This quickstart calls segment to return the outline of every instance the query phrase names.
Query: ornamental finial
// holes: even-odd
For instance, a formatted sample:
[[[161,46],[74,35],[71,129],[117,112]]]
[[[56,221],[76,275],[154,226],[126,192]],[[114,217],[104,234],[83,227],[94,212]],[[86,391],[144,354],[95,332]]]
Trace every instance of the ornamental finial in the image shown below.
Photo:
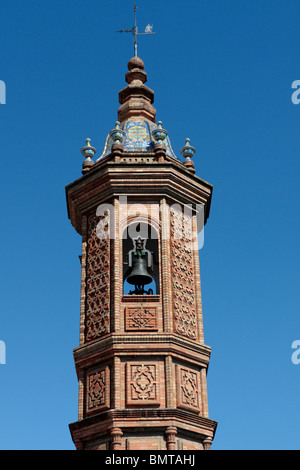
[[[82,168],[82,172],[83,174],[87,173],[94,164],[94,162],[92,159],[96,153],[96,149],[90,145],[92,139],[88,138],[86,140],[86,144],[85,146],[81,148],[81,154],[84,156],[85,160],[83,163]]]
[[[82,155],[86,158],[90,158],[94,156],[96,152],[96,149],[90,145],[91,140],[90,138],[86,138],[86,144],[81,150]]]
[[[164,141],[168,134],[168,132],[164,129],[162,127],[162,121],[158,121],[157,124],[157,128],[152,131],[151,133],[153,138],[156,142],[160,144]]]
[[[180,150],[180,152],[185,159],[186,160],[182,163],[192,172],[195,173],[194,164],[191,159],[195,153],[196,149],[190,145],[190,138],[186,138],[185,141],[186,144]]]
[[[110,133],[110,135],[113,140],[115,144],[119,144],[122,145],[124,139],[125,133],[121,128],[120,126],[120,122],[118,121],[115,122],[115,127]]]

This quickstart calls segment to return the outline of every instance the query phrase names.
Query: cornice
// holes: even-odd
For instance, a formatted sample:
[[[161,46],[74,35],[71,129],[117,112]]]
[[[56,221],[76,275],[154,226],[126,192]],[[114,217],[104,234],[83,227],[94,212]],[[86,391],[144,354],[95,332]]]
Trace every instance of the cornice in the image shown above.
[[[186,429],[191,433],[196,432],[198,438],[204,438],[208,436],[213,438],[218,424],[216,421],[210,419],[187,411],[174,408],[140,408],[136,409],[117,409],[105,411],[96,415],[85,418],[69,425],[73,439],[85,440],[86,437],[89,442],[93,439],[101,438],[103,434],[107,435],[107,433],[115,427],[122,427],[123,430],[132,427],[132,423],[138,421],[139,423],[143,422],[143,427],[155,427],[157,422],[160,426],[163,421],[166,428],[169,425],[175,426],[182,430]]]
[[[124,195],[137,198],[148,197],[159,199],[165,197],[183,204],[203,204],[205,212],[205,224],[209,215],[213,186],[209,183],[188,171],[182,164],[170,157],[162,162],[133,162],[129,163],[125,161],[115,162],[108,158],[98,162],[88,173],[66,187],[66,192],[68,215],[74,228],[81,234],[81,218],[84,213],[96,209],[99,204],[106,202],[112,197]],[[136,158],[146,156],[140,154],[132,153]],[[128,153],[127,158],[132,157]]]
[[[163,356],[171,355],[188,360],[204,367],[208,367],[211,350],[209,346],[193,342],[174,334],[157,333],[153,334],[129,334],[127,332],[122,334],[113,333],[90,343],[86,343],[74,349],[73,354],[77,372],[80,368],[88,366],[90,362],[94,362],[100,357],[102,361],[105,356],[108,360],[116,354],[119,356],[149,355],[149,344],[151,349],[151,354]]]

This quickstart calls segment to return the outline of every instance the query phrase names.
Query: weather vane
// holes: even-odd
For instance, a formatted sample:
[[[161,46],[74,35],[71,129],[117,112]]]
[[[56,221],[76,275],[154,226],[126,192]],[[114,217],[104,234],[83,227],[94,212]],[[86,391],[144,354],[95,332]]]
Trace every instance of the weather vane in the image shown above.
[[[134,2],[134,17],[135,21],[134,25],[132,29],[127,29],[116,31],[119,32],[129,32],[133,34],[134,38],[134,56],[137,57],[137,36],[139,35],[143,35],[156,34],[156,33],[152,31],[153,27],[153,25],[148,24],[145,29],[145,32],[141,33],[138,32],[138,28],[136,22],[136,6]]]

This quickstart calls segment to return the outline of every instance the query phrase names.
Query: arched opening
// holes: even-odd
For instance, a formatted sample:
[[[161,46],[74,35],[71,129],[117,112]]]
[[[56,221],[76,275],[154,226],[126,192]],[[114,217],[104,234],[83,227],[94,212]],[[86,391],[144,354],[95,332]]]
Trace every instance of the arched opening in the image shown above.
[[[123,295],[155,295],[159,294],[159,265],[158,242],[158,235],[156,230],[149,224],[142,222],[136,222],[129,225],[123,233],[123,251],[122,255],[123,259]]]

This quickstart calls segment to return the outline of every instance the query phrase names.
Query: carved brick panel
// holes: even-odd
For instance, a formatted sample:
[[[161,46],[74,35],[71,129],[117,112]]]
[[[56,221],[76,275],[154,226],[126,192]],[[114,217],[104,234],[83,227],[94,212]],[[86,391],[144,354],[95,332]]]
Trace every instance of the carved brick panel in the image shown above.
[[[159,392],[158,369],[158,365],[150,363],[126,363],[126,405],[133,405],[142,406],[151,405],[159,405]]]
[[[88,413],[109,408],[110,404],[110,375],[108,366],[86,374],[86,412]]]
[[[140,307],[138,306],[136,307],[125,308],[125,327],[127,331],[141,331],[150,330],[155,331],[158,329],[157,314],[157,307],[146,307],[142,306]]]
[[[176,333],[193,340],[197,340],[197,328],[196,311],[195,290],[194,263],[192,245],[192,220],[191,216],[185,215],[180,209],[172,208],[170,220],[171,244],[171,248],[172,258],[171,263],[173,291],[174,323],[174,329]]]
[[[200,381],[199,373],[193,370],[183,367],[176,365],[177,389],[177,407],[182,408],[199,413],[201,408]]]
[[[93,215],[89,217],[88,222],[87,257],[86,286],[86,324],[85,337],[87,342],[94,340],[110,332],[110,242],[108,230],[109,225],[109,215],[108,211],[103,216],[99,217]]]

